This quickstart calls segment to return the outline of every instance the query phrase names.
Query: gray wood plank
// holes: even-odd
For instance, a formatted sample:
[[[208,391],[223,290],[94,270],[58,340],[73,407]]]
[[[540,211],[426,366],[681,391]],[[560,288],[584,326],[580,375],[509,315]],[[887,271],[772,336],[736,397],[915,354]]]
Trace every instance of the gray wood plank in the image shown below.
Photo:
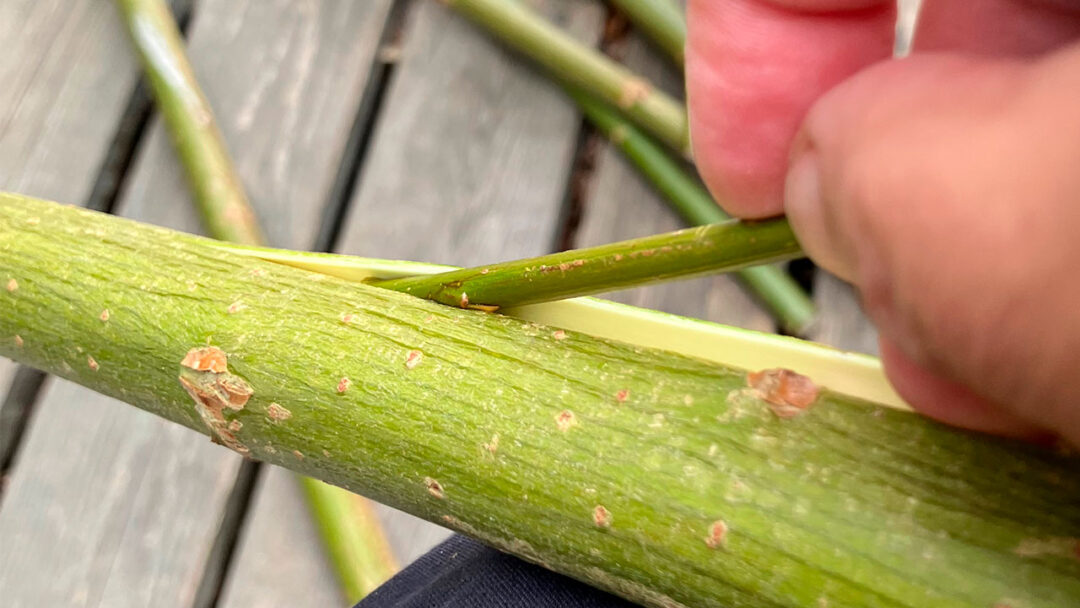
[[[850,285],[819,269],[815,278],[814,299],[820,311],[817,325],[811,333],[811,339],[842,349],[878,355],[877,331],[861,309],[856,292]]]
[[[199,435],[66,383],[51,383],[35,416],[0,514],[0,585],[6,606],[73,605],[138,606],[190,606],[201,577],[241,459]],[[190,55],[268,233],[277,244],[301,248],[313,242],[324,202],[332,184],[388,11],[389,1],[313,0],[204,0],[198,7],[189,38]],[[160,124],[154,124],[119,206],[125,216],[195,231],[197,224],[178,164]],[[314,538],[295,538],[297,551],[280,559],[313,559],[319,550]],[[306,582],[267,577],[258,583],[269,596]],[[303,589],[315,601],[324,588]]]
[[[469,265],[544,253],[555,241],[580,121],[578,114],[557,88],[471,25],[435,2],[417,4],[406,28],[400,62],[374,136],[373,145],[344,225],[339,249],[348,253]],[[448,531],[385,507],[379,511],[399,561],[406,565],[447,535]],[[586,42],[597,41],[603,12],[596,3],[571,0],[547,0],[531,3]]]
[[[585,203],[576,246],[589,246],[682,228],[683,223],[619,151],[605,142],[596,160],[591,191]],[[763,331],[772,331],[775,323],[743,291],[733,278],[719,276],[628,290],[603,296],[626,303]],[[674,94],[680,94],[682,87],[681,75],[649,45],[635,35],[626,42],[625,64]]]
[[[6,0],[0,6],[0,81],[5,84],[0,89],[0,188],[73,204],[86,203],[136,81],[137,71],[109,0]],[[17,366],[0,357],[0,417],[9,420],[22,416],[22,412],[3,405]],[[0,453],[6,453],[6,446],[0,446]]]
[[[296,475],[278,467],[266,466],[258,487],[254,507],[245,524],[242,542],[219,606],[242,608],[270,608],[292,606],[330,607],[347,605],[320,541]]]

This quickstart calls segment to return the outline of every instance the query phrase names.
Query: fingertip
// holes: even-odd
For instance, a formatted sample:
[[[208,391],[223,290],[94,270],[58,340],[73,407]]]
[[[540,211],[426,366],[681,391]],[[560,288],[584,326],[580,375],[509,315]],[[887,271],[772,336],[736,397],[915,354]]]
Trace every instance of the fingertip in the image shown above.
[[[790,145],[809,106],[826,90],[862,68],[891,54],[895,12],[894,2],[882,0],[830,0],[767,2],[756,0],[691,0],[688,9],[687,84],[693,151],[701,175],[722,206],[733,215],[750,219],[779,215],[783,210],[784,183]]]
[[[963,386],[930,371],[910,358],[890,339],[884,336],[879,339],[881,354],[887,377],[901,397],[921,414],[946,424],[971,430],[1033,441],[1045,440],[1053,435],[1040,426],[1020,418],[978,396]]]

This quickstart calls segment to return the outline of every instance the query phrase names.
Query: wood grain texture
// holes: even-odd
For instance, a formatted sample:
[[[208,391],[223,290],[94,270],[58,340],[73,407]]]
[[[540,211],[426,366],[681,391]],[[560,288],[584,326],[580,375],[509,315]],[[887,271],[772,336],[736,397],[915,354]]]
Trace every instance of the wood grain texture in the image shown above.
[[[255,502],[244,525],[240,549],[234,560],[220,605],[224,607],[251,608],[271,608],[287,606],[346,606],[347,602],[339,591],[339,584],[321,543],[296,474],[274,466],[265,466],[256,490]]]
[[[878,355],[877,331],[862,310],[855,291],[850,285],[819,269],[815,280],[814,291],[814,299],[820,311],[817,326],[810,335],[811,339],[842,349]]]
[[[111,0],[6,0],[0,4],[0,82],[5,83],[0,89],[0,190],[14,191],[82,205],[89,197],[98,172],[105,159],[137,77],[136,65],[127,51],[123,30],[114,18]],[[21,417],[24,413],[3,405],[17,366],[0,357],[0,417],[10,420]]]
[[[576,246],[588,246],[677,229],[685,225],[617,149],[604,142],[596,160],[592,186],[585,204]],[[732,277],[719,276],[628,290],[603,296],[630,304],[759,330],[773,331],[773,321],[743,291]],[[632,36],[625,44],[625,64],[675,95],[681,88],[681,76],[652,47],[637,36]]]
[[[359,176],[359,184],[344,225],[339,249],[347,253],[429,261],[467,266],[548,252],[555,243],[581,118],[557,87],[473,26],[434,1],[416,4],[406,27],[400,61],[375,133],[371,153]],[[379,511],[392,546],[402,566],[410,562],[448,535],[446,530],[383,506]],[[531,4],[590,45],[598,40],[603,12],[598,4],[571,0],[545,0]]]
[[[213,445],[199,435],[87,391],[66,385],[49,390],[36,414],[0,512],[0,584],[6,605],[190,606],[241,460],[235,454]],[[206,0],[199,4],[190,31],[189,53],[257,210],[274,244],[301,248],[311,245],[383,30],[390,2]],[[181,171],[161,124],[153,124],[118,208],[122,215],[197,232],[198,224]],[[317,580],[292,580],[259,573],[258,585],[269,597],[286,593],[339,604],[335,589]],[[301,528],[283,528],[298,549],[280,559],[321,560],[321,546]],[[110,19],[120,22],[112,7],[102,7]],[[257,583],[236,578],[229,588]],[[144,453],[153,445],[153,459]]]

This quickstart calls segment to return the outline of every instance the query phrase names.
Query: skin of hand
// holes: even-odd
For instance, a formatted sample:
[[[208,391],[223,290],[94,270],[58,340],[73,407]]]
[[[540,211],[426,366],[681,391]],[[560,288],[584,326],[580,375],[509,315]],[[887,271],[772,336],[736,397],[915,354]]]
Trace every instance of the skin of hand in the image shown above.
[[[902,397],[921,412],[945,422],[977,430],[1030,438],[1060,437],[1080,446],[1080,0],[925,0],[911,57],[891,60],[896,6],[881,0],[689,0],[688,12],[687,84],[694,155],[706,183],[729,212],[748,219],[787,213],[805,250],[821,266],[856,285],[869,316],[878,327],[886,373]]]

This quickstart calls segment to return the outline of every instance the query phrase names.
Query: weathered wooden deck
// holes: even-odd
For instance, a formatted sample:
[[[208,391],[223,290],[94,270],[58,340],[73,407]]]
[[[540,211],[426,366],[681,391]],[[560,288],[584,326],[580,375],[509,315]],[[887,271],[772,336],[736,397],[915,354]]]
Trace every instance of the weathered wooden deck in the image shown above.
[[[679,222],[616,153],[583,129],[581,117],[554,86],[436,2],[381,0],[193,0],[175,3],[184,16],[191,57],[252,198],[275,245],[467,265],[541,253],[566,245],[588,245],[675,228]],[[0,361],[0,450],[4,479],[0,501],[0,606],[22,606],[343,606],[294,480],[283,471],[250,463],[188,430],[83,389]],[[0,188],[99,209],[196,232],[198,224],[168,139],[139,82],[139,73],[111,0],[3,0],[0,14]],[[623,301],[769,331],[773,325],[730,279],[715,278],[619,294]],[[818,339],[864,352],[875,348],[874,336],[845,286],[819,273],[813,292],[823,311]],[[592,0],[533,0],[533,4],[590,44],[598,44],[605,14]],[[448,533],[386,508],[381,512],[398,557],[406,564]],[[649,46],[632,37],[614,45],[627,62],[676,93],[679,80]]]

